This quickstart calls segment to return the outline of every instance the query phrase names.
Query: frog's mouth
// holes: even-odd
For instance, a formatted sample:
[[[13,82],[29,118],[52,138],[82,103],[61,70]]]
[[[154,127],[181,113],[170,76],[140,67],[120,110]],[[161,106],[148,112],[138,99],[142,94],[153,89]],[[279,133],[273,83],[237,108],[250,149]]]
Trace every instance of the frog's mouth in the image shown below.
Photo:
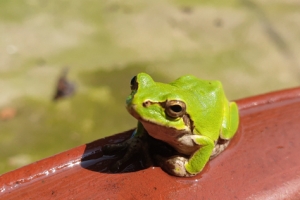
[[[143,119],[142,118],[138,113],[136,110],[137,105],[135,104],[129,104],[131,105],[127,105],[126,108],[129,113],[135,118],[139,121],[146,121]]]

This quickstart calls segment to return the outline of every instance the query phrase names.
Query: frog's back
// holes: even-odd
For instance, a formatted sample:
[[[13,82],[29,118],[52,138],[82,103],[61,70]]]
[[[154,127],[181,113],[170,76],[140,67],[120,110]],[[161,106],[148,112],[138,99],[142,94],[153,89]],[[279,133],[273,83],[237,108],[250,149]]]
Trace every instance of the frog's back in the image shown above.
[[[187,76],[183,76],[175,80],[174,82],[170,83],[172,85],[180,88],[183,90],[184,90],[195,93],[196,96],[202,96],[210,93],[214,93],[220,91],[222,92],[223,90],[221,82],[216,80],[203,80],[191,75],[185,75]]]

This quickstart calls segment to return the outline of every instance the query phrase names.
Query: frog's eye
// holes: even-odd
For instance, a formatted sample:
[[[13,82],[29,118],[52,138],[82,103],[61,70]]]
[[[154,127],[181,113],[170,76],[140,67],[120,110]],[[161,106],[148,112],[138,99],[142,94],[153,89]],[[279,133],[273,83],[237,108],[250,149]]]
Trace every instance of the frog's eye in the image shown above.
[[[168,116],[172,118],[176,118],[181,117],[186,113],[186,106],[184,102],[177,100],[169,100],[171,101],[167,101],[166,104],[165,111]]]
[[[136,80],[137,80],[137,76],[134,76],[131,80],[130,84],[131,86],[131,90],[137,90],[138,86],[138,84]]]

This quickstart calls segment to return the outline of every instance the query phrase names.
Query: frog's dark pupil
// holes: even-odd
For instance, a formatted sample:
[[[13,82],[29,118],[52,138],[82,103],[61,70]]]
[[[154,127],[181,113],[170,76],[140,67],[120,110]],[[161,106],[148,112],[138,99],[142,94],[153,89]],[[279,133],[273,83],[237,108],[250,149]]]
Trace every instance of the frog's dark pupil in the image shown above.
[[[134,76],[131,80],[130,85],[131,83],[131,86],[135,85],[136,81],[136,78],[138,77]]]
[[[170,107],[173,112],[177,112],[177,113],[182,111],[182,107],[179,105],[174,105]]]

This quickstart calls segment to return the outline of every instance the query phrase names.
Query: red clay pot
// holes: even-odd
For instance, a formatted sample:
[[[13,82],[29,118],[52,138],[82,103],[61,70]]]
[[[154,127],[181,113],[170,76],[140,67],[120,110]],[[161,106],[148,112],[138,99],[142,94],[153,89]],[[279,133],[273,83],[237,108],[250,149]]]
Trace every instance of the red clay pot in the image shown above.
[[[135,160],[119,173],[115,174],[109,173],[108,167],[119,155],[104,156],[100,148],[107,143],[118,142],[124,140],[130,136],[131,130],[117,135],[95,141],[31,164],[0,176],[0,199],[140,199],[253,199],[300,199],[300,88],[286,90],[248,98],[237,101],[240,111],[240,124],[239,131],[225,151],[217,157],[209,162],[203,171],[197,176],[190,178],[181,178],[170,176],[158,167],[143,168],[143,164],[139,159]]]

